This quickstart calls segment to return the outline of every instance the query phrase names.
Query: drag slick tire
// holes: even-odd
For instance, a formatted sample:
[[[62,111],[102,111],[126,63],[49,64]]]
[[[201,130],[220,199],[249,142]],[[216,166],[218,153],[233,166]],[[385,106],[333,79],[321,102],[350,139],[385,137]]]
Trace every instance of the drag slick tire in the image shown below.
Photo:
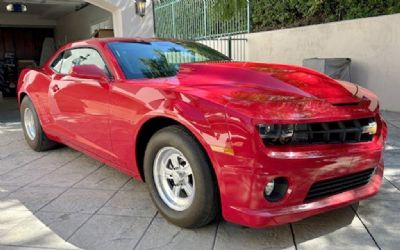
[[[160,130],[152,136],[146,148],[144,162],[144,169],[145,179],[153,201],[162,215],[168,220],[174,224],[184,228],[197,228],[208,224],[215,218],[219,211],[218,191],[213,169],[209,161],[202,148],[193,135],[184,128],[180,126],[170,126]]]
[[[33,104],[31,100],[27,96],[22,99],[20,109],[21,121],[25,139],[29,146],[34,150],[38,152],[44,151],[55,148],[58,144],[52,140],[48,139],[41,126],[37,113]]]

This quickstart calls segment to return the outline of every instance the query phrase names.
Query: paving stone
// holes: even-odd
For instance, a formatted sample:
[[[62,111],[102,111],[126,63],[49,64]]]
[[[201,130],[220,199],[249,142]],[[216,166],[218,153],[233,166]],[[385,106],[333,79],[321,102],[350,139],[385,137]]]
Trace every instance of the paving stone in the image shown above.
[[[298,222],[295,223],[298,225],[313,225],[317,226],[330,225],[336,225],[340,227],[351,225],[361,227],[363,227],[363,225],[356,215],[352,208],[350,206],[346,206],[348,207],[341,208],[317,215],[307,218]]]
[[[58,169],[50,174],[43,177],[31,184],[33,186],[41,186],[62,187],[69,187],[75,184],[94,171],[103,164],[99,162],[86,156],[82,156],[72,161],[61,168]]]
[[[400,150],[400,141],[399,141],[400,139],[396,139],[391,137],[389,137],[386,142],[385,145],[384,149],[389,152],[391,151],[395,151],[399,152]]]
[[[356,209],[359,216],[365,225],[369,226],[380,225],[384,225],[388,228],[393,228],[400,229],[400,201],[393,201],[377,200],[369,199],[360,202],[359,207]]]
[[[121,190],[124,191],[144,192],[148,192],[147,186],[146,183],[133,179],[130,180],[130,181],[123,186]]]
[[[390,124],[388,124],[388,137],[386,143],[386,149],[399,150],[400,148],[400,127],[397,127]]]
[[[165,219],[157,217],[153,221],[142,240],[140,242],[136,249],[140,250],[149,249],[177,250],[206,249],[212,249],[217,225],[215,224],[203,228],[192,230],[182,229],[182,228],[175,226],[166,221]]]
[[[30,149],[25,149],[27,150],[22,150],[12,154],[0,160],[0,175],[2,175],[8,172],[26,164],[44,156],[44,153],[39,153],[34,151]],[[0,179],[0,184],[2,183]]]
[[[22,221],[30,217],[34,216],[32,212],[27,210],[25,211],[17,211],[0,208],[0,244],[4,243],[1,240],[2,235],[10,230],[17,225]],[[0,203],[1,205],[1,200]]]
[[[3,159],[10,155],[20,151],[23,150],[28,150],[30,149],[28,145],[23,138],[19,138],[17,139],[13,138],[9,138],[5,139],[2,138],[2,142],[0,145],[0,159]]]
[[[62,149],[58,152],[53,151],[47,154],[43,154],[43,157],[32,162],[22,167],[16,169],[0,176],[0,184],[13,185],[25,185],[31,183],[40,178],[48,174],[56,169],[73,160],[77,158],[80,154],[75,151]]]
[[[398,136],[398,132],[400,129],[400,118],[399,120],[395,120],[387,121],[387,125],[389,129],[389,131],[388,135],[391,136],[397,136],[398,138],[399,134]]]
[[[381,113],[383,116],[385,120],[390,121],[400,121],[400,114],[399,112],[385,111],[381,111]]]
[[[17,185],[24,186],[46,175],[51,172],[51,170],[43,171],[35,171],[31,169],[21,168],[14,170],[1,176],[0,177],[0,185]]]
[[[285,225],[268,229],[253,229],[231,224],[226,222],[221,222],[218,228],[214,249],[231,249],[229,250],[239,249],[294,249],[293,239],[289,225]]]
[[[349,225],[345,226],[333,224],[329,225],[322,225],[300,224],[295,223],[293,226],[294,233],[297,246],[297,249],[342,249],[377,249],[377,248],[373,240],[363,226],[359,226]]]
[[[130,177],[108,166],[104,166],[94,172],[86,178],[75,185],[74,187],[81,188],[99,189],[114,190],[119,190],[127,181]]]
[[[24,138],[24,134],[23,136],[21,125],[18,121],[14,123],[0,123],[0,134],[1,138],[0,143],[0,147],[7,146],[9,146],[17,141],[22,141]]]
[[[82,249],[110,250],[111,249],[115,250],[122,249],[133,249],[145,231],[152,219],[152,218],[121,216],[101,215],[95,215],[74,234],[69,241],[69,242]]]
[[[384,153],[384,161],[385,165],[384,174],[385,176],[396,175],[400,175],[400,150],[386,150]]]
[[[0,200],[6,197],[12,193],[13,192],[21,188],[21,186],[11,185],[0,185]]]
[[[400,164],[400,146],[398,147],[393,147],[391,146],[387,143],[385,146],[384,155],[384,159],[385,165],[390,164],[399,166]]]
[[[25,141],[24,137],[22,133],[22,129],[18,128],[19,129],[6,129],[0,125],[0,135],[1,139],[0,142],[0,147],[2,151],[4,150],[5,152],[2,152],[1,157],[2,155],[1,160],[5,155],[9,155],[10,153],[6,154],[10,147],[14,147],[14,144],[18,145],[22,145],[19,151],[24,148],[27,149],[30,147],[25,143]],[[13,133],[8,131],[13,130]]]
[[[0,245],[0,249],[3,250],[52,250],[52,248],[48,248],[32,247],[15,246],[12,246]]]
[[[302,220],[293,224],[293,226],[296,242],[298,249],[358,249],[357,245],[353,245],[355,241],[367,239],[368,244],[364,244],[359,249],[375,249],[375,245],[373,241],[369,236],[362,223],[358,218],[351,207],[348,206]],[[348,238],[342,239],[342,234],[350,234],[354,235],[355,239],[349,241]],[[335,242],[336,238],[339,238],[339,242]],[[359,205],[353,205],[356,207]]]
[[[81,213],[93,213],[105,204],[113,194],[115,191],[101,190],[77,189],[70,189],[64,193],[59,197],[43,208],[41,211],[58,212],[72,213],[76,212]]]
[[[65,188],[33,187],[28,186],[21,189],[13,193],[3,201],[14,201],[18,204],[19,203],[23,206],[18,206],[14,208],[8,208],[14,210],[21,210],[19,209],[25,210],[27,209],[31,211],[36,211],[65,191]]]
[[[78,248],[67,242],[56,234],[41,221],[35,217],[29,217],[18,224],[8,231],[0,235],[0,244],[5,245],[23,246],[34,247],[44,247],[60,249],[78,249]]]
[[[400,243],[400,230],[396,229],[389,229],[384,226],[386,225],[381,225],[379,226],[368,226],[368,229],[373,236],[375,240],[379,246],[382,250],[392,250],[399,249]]]
[[[390,175],[392,176],[388,176],[384,177],[387,178],[391,183],[393,185],[399,190],[400,190],[400,175]]]
[[[7,210],[16,211],[29,211],[29,210],[21,201],[14,199],[4,199],[0,200],[0,211],[9,211]]]
[[[374,196],[371,198],[369,199],[378,200],[391,200],[400,201],[400,190],[397,188],[387,180],[385,179],[384,178],[378,194]]]
[[[55,233],[64,239],[68,239],[82,224],[84,224],[91,215],[90,214],[74,213],[70,213],[48,212],[44,212],[40,211],[34,215]]]
[[[133,216],[148,217],[152,217],[156,214],[157,210],[152,201],[149,194],[146,192],[121,191],[120,191],[97,213],[101,214],[120,215]]]
[[[23,168],[26,169],[39,171],[43,171],[54,170],[74,160],[75,160],[83,154],[79,152],[74,150],[67,147],[62,147],[64,148],[55,149],[57,150],[48,151],[48,155],[38,160],[28,164]]]
[[[388,122],[393,126],[398,127],[396,128],[400,128],[400,119],[398,120],[392,120]]]

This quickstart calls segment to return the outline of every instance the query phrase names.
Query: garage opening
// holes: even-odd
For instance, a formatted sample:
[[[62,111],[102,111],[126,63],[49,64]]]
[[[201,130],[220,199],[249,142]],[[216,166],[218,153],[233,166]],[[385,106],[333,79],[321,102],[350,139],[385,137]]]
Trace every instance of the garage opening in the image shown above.
[[[19,73],[23,68],[40,66],[60,47],[66,43],[89,38],[93,36],[102,37],[113,36],[112,28],[113,24],[112,14],[105,10],[81,0],[0,0],[0,91],[4,99],[0,104],[0,109],[3,110],[5,104],[4,97],[15,96],[17,82]]]

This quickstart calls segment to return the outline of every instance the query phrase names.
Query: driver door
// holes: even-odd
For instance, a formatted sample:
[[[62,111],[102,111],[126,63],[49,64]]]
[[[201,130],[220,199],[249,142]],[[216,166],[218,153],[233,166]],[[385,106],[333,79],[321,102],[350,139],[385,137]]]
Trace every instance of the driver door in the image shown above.
[[[68,143],[82,150],[112,161],[113,155],[111,152],[111,147],[109,129],[109,116],[110,112],[109,97],[109,85],[105,84],[93,79],[84,79],[70,76],[69,73],[74,65],[95,65],[109,74],[105,63],[97,50],[90,48],[75,48],[64,52],[63,58],[61,63],[60,72],[53,75],[49,90],[51,113],[54,119],[56,127],[63,134],[61,139],[66,139]]]

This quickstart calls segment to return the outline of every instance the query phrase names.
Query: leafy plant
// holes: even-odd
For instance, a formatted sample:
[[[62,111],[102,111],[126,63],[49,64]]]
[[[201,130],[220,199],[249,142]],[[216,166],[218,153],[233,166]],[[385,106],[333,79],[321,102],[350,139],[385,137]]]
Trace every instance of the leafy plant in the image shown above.
[[[214,13],[220,14],[220,17],[224,20],[228,20],[232,18],[234,18],[235,14],[247,7],[247,0],[215,0],[212,5],[212,10],[213,8]]]
[[[282,28],[293,27],[337,21],[391,14],[400,13],[400,0],[251,0],[251,18],[253,31],[260,31],[278,29]]]

